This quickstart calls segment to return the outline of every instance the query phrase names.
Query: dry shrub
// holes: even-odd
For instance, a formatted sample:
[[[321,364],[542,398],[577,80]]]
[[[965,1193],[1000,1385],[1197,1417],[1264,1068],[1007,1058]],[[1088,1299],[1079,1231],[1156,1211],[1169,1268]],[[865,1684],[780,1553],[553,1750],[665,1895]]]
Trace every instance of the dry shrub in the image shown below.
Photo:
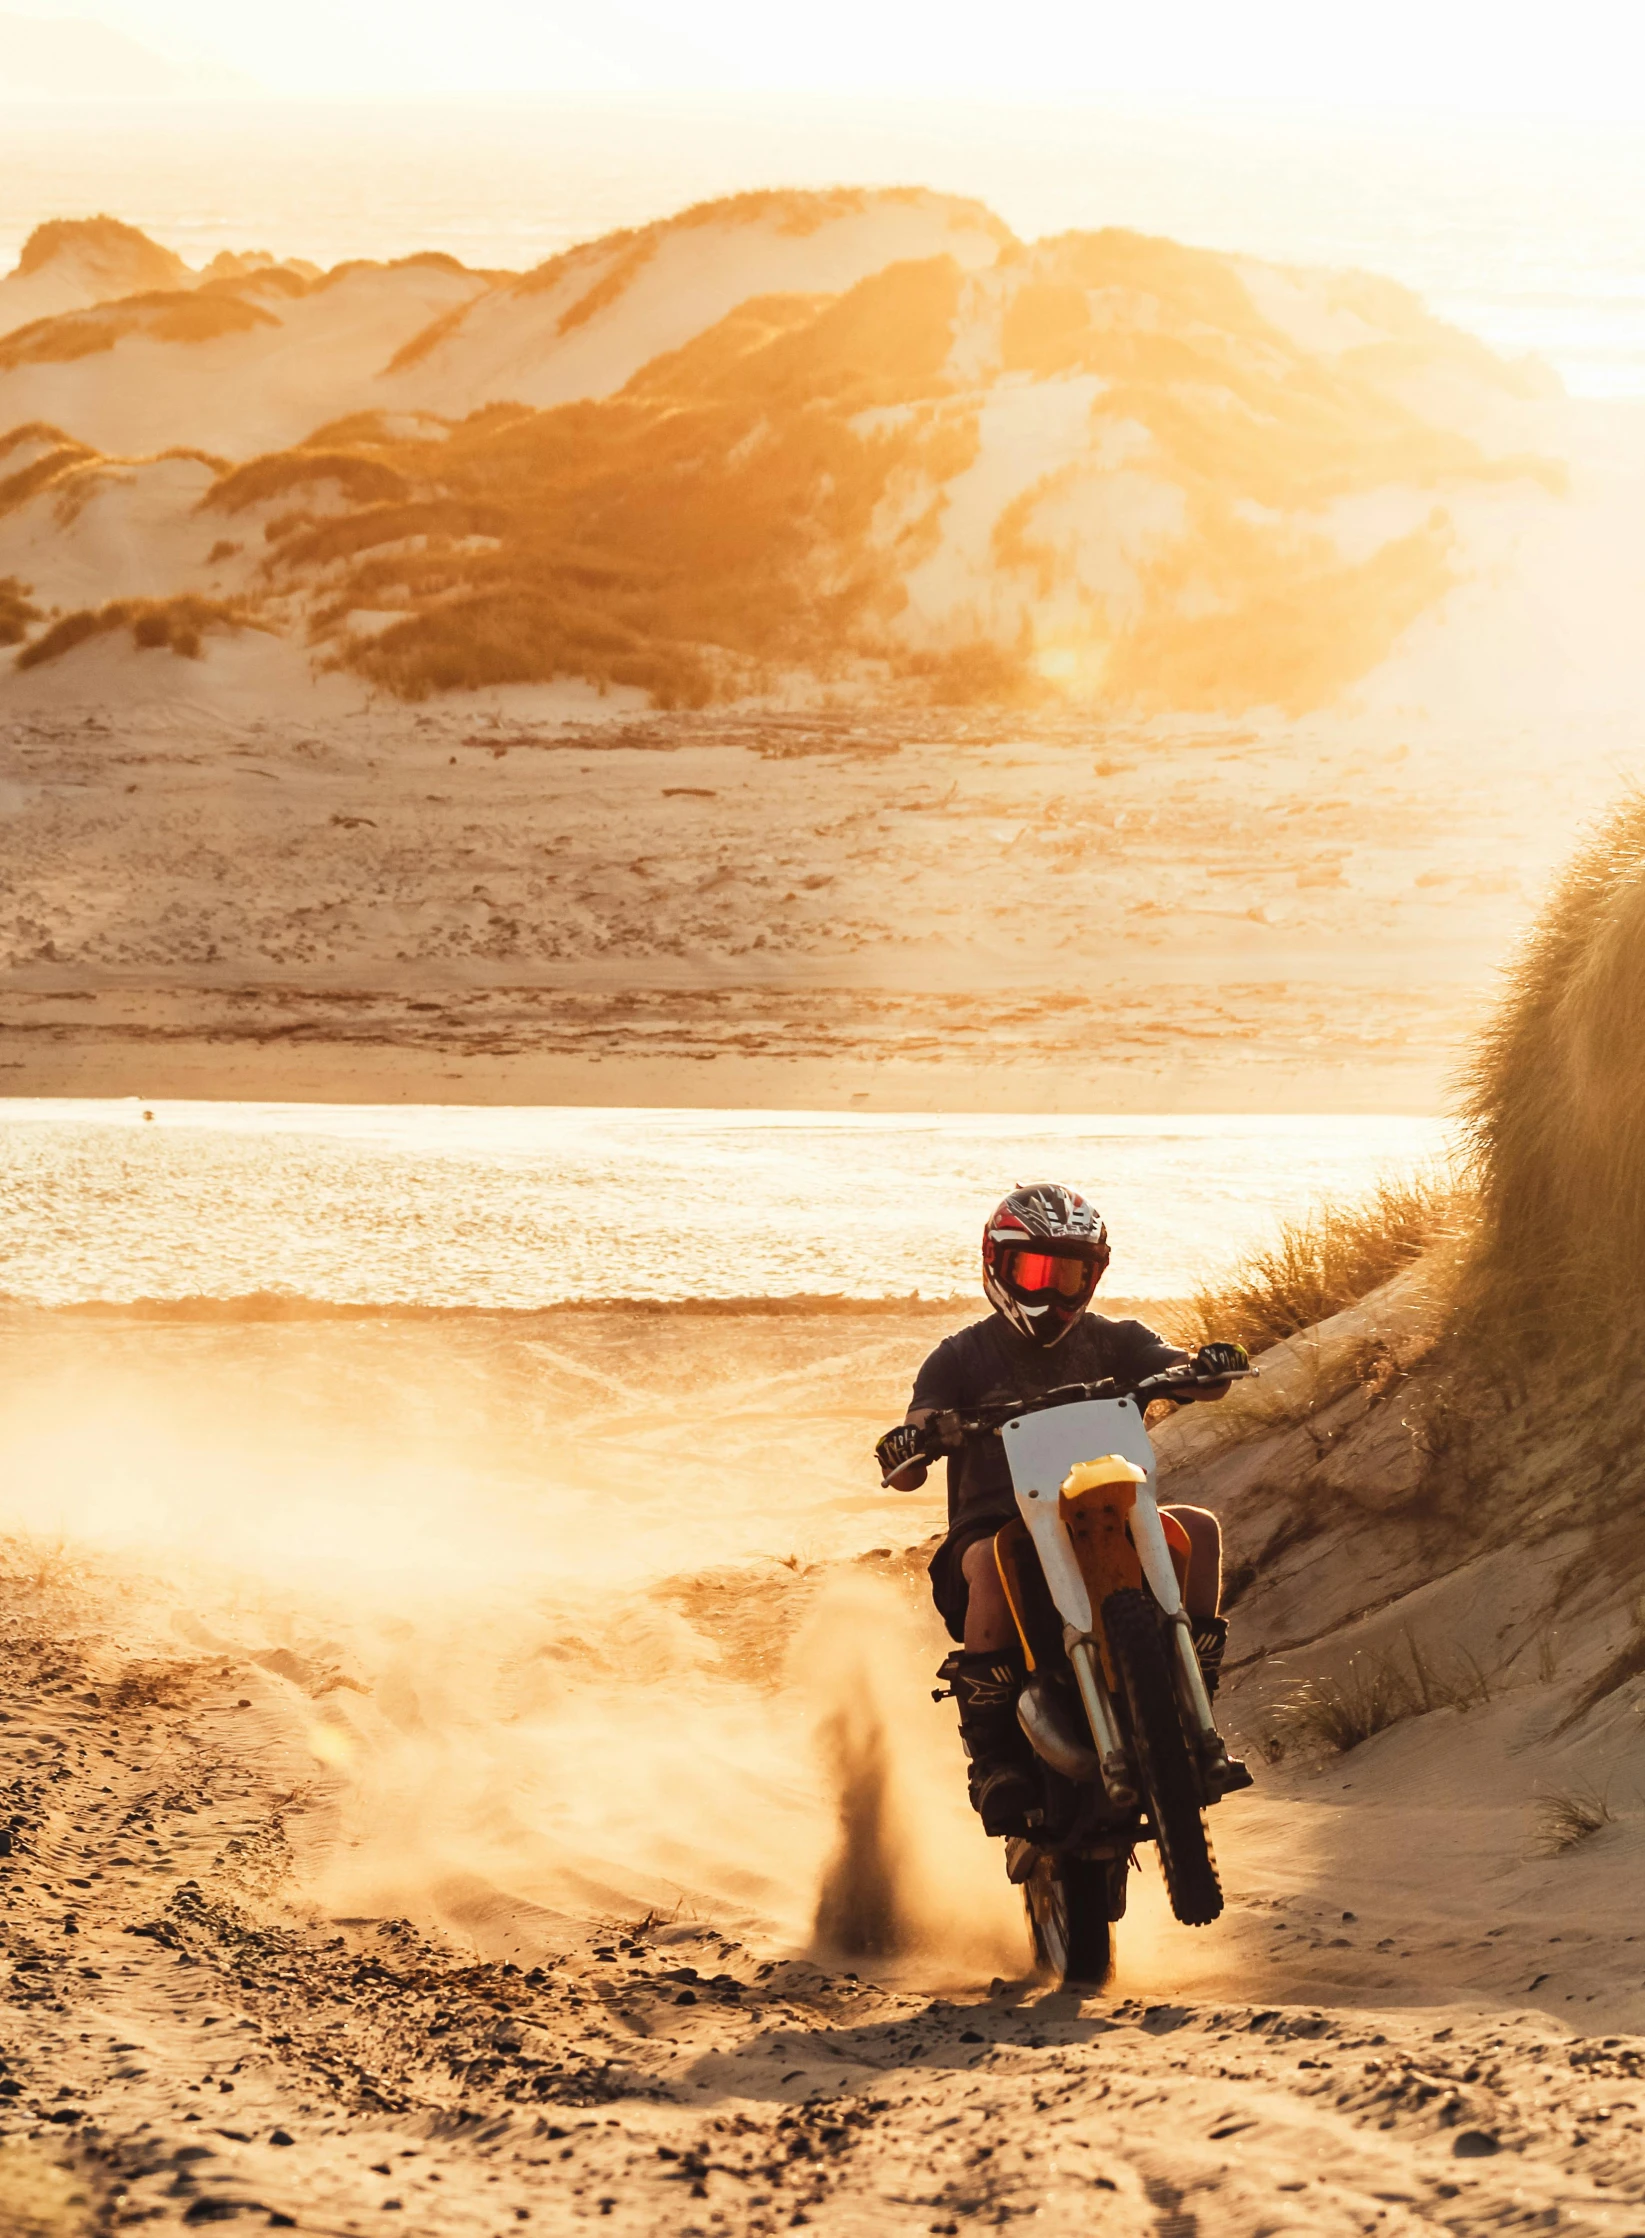
[[[1573,861],[1509,971],[1506,994],[1469,1065],[1465,1107],[1480,1207],[1476,1244],[1463,1270],[1463,1297],[1476,1324],[1529,1358],[1601,1361],[1615,1346],[1633,1345],[1645,1294],[1645,792],[1627,795]]]
[[[21,644],[31,623],[41,618],[40,610],[29,601],[30,586],[13,577],[0,577],[0,647]]]
[[[1301,1218],[1284,1223],[1275,1244],[1250,1254],[1227,1274],[1194,1293],[1193,1312],[1200,1340],[1234,1337],[1256,1351],[1284,1340],[1351,1306],[1403,1270],[1462,1223],[1466,1202],[1453,1176],[1439,1169],[1381,1180],[1366,1199],[1323,1202]]]
[[[129,599],[112,601],[97,609],[81,609],[64,616],[16,655],[16,666],[24,670],[52,662],[88,640],[129,627],[135,644],[143,650],[167,649],[182,658],[201,658],[203,634],[212,625],[236,630],[255,625],[244,607],[233,602],[185,594],[166,599]]]
[[[1390,1726],[1446,1707],[1463,1711],[1490,1702],[1493,1687],[1484,1669],[1466,1649],[1455,1648],[1451,1672],[1442,1674],[1428,1649],[1407,1630],[1403,1639],[1404,1657],[1395,1650],[1352,1656],[1342,1676],[1325,1675],[1304,1681],[1270,1711],[1269,1753],[1277,1757],[1293,1746],[1324,1748],[1343,1754]]]
[[[1538,1799],[1538,1852],[1543,1855],[1558,1855],[1580,1844],[1616,1820],[1606,1792],[1587,1786],[1545,1794]]]

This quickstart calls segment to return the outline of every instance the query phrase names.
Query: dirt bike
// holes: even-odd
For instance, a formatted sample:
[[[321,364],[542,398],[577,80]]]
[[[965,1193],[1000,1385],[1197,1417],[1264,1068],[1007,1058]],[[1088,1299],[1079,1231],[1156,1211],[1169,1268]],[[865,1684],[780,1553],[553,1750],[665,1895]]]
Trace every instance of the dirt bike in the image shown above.
[[[1155,1842],[1174,1916],[1185,1925],[1209,1925],[1223,1910],[1223,1897],[1204,1812],[1233,1788],[1251,1784],[1217,1731],[1182,1598],[1189,1550],[1188,1533],[1156,1504],[1153,1455],[1143,1411],[1154,1397],[1182,1398],[1233,1379],[1187,1376],[1180,1369],[1128,1386],[1112,1381],[1058,1387],[1040,1398],[931,1417],[924,1432],[930,1460],[981,1433],[1002,1438],[1019,1512],[993,1539],[995,1560],[1028,1666],[1017,1716],[1037,1760],[1044,1802],[1027,1835],[1007,1840],[1007,1874],[1022,1890],[1039,1973],[1054,1980],[1102,1984],[1112,1969],[1114,1924],[1122,1917],[1136,1844]]]

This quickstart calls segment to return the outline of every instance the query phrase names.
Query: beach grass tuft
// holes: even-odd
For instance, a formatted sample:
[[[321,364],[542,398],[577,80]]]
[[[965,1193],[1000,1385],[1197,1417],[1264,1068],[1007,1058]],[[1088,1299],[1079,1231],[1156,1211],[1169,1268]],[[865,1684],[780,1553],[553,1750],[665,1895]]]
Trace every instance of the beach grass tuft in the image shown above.
[[[0,577],[0,646],[16,645],[24,640],[31,624],[41,618],[40,610],[30,602],[30,586],[13,577]]]
[[[1617,1820],[1606,1792],[1587,1786],[1580,1786],[1568,1790],[1546,1793],[1537,1799],[1538,1849],[1542,1855],[1557,1855],[1574,1848]]]
[[[1508,971],[1503,1001],[1478,1044],[1467,1075],[1464,1112],[1481,1217],[1461,1271],[1461,1301],[1474,1323],[1530,1359],[1602,1362],[1619,1343],[1633,1344],[1645,1298],[1645,790],[1629,792],[1579,851]]]
[[[1233,1337],[1254,1351],[1276,1344],[1348,1308],[1397,1274],[1466,1222],[1467,1200],[1452,1174],[1436,1168],[1381,1180],[1365,1198],[1327,1200],[1282,1226],[1274,1243],[1256,1250],[1194,1294],[1193,1315],[1197,1342]]]
[[[184,594],[164,599],[123,599],[64,615],[18,653],[14,665],[24,670],[51,662],[92,638],[129,629],[135,646],[143,650],[166,650],[190,660],[202,657],[204,633],[211,627],[234,629],[256,626],[245,606],[235,602]]]
[[[1269,1714],[1269,1750],[1275,1758],[1299,1747],[1344,1754],[1389,1727],[1445,1708],[1463,1712],[1490,1702],[1494,1692],[1490,1677],[1472,1652],[1457,1646],[1450,1670],[1441,1670],[1431,1650],[1407,1628],[1402,1635],[1403,1654],[1396,1648],[1354,1655],[1341,1674],[1322,1674],[1305,1680],[1275,1704]]]

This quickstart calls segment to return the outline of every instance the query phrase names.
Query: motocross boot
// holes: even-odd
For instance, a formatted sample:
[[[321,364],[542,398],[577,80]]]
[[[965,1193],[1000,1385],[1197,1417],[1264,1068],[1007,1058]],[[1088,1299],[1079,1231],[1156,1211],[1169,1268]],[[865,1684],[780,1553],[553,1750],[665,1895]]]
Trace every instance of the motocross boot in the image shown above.
[[[1024,1835],[1030,1813],[1038,1811],[1041,1801],[1038,1784],[1025,1761],[1026,1747],[1015,1713],[1024,1675],[1017,1657],[1008,1650],[961,1652],[950,1654],[937,1675],[949,1681],[959,1712],[961,1736],[970,1764],[968,1783],[970,1798],[989,1836]]]
[[[1220,1616],[1195,1618],[1193,1625],[1193,1640],[1197,1659],[1208,1700],[1214,1703],[1219,1686],[1228,1633],[1228,1620]],[[1230,1755],[1228,1761],[1230,1775],[1221,1792],[1235,1792],[1255,1785],[1253,1777],[1244,1762]]]

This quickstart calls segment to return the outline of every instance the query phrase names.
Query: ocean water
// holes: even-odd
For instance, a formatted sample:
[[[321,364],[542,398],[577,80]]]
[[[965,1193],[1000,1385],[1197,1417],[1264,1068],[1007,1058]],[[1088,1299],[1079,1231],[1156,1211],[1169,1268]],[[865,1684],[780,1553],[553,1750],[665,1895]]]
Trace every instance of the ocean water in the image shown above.
[[[1018,1182],[1057,1177],[1081,1188],[1102,1209],[1114,1241],[1110,1291],[1133,1298],[1178,1296],[1322,1195],[1352,1193],[1444,1153],[1439,1122],[1403,1117],[1056,1118],[882,1117],[786,1112],[43,1102],[0,1103],[0,1293],[38,1302],[238,1297],[263,1292],[402,1308],[532,1308],[580,1298],[944,1297],[974,1292],[981,1219]]]
[[[1373,269],[1412,285],[1438,310],[1508,354],[1540,353],[1580,395],[1645,395],[1645,135],[1627,124],[1490,121],[1226,103],[1173,108],[1107,101],[1042,108],[1003,104],[702,97],[688,102],[595,95],[505,103],[0,108],[0,255],[13,254],[41,219],[107,210],[149,230],[197,262],[224,248],[265,247],[323,262],[442,249],[474,265],[520,268],[613,227],[640,223],[705,198],[760,186],[911,183],[982,197],[1024,237],[1115,224],[1282,260]]]

